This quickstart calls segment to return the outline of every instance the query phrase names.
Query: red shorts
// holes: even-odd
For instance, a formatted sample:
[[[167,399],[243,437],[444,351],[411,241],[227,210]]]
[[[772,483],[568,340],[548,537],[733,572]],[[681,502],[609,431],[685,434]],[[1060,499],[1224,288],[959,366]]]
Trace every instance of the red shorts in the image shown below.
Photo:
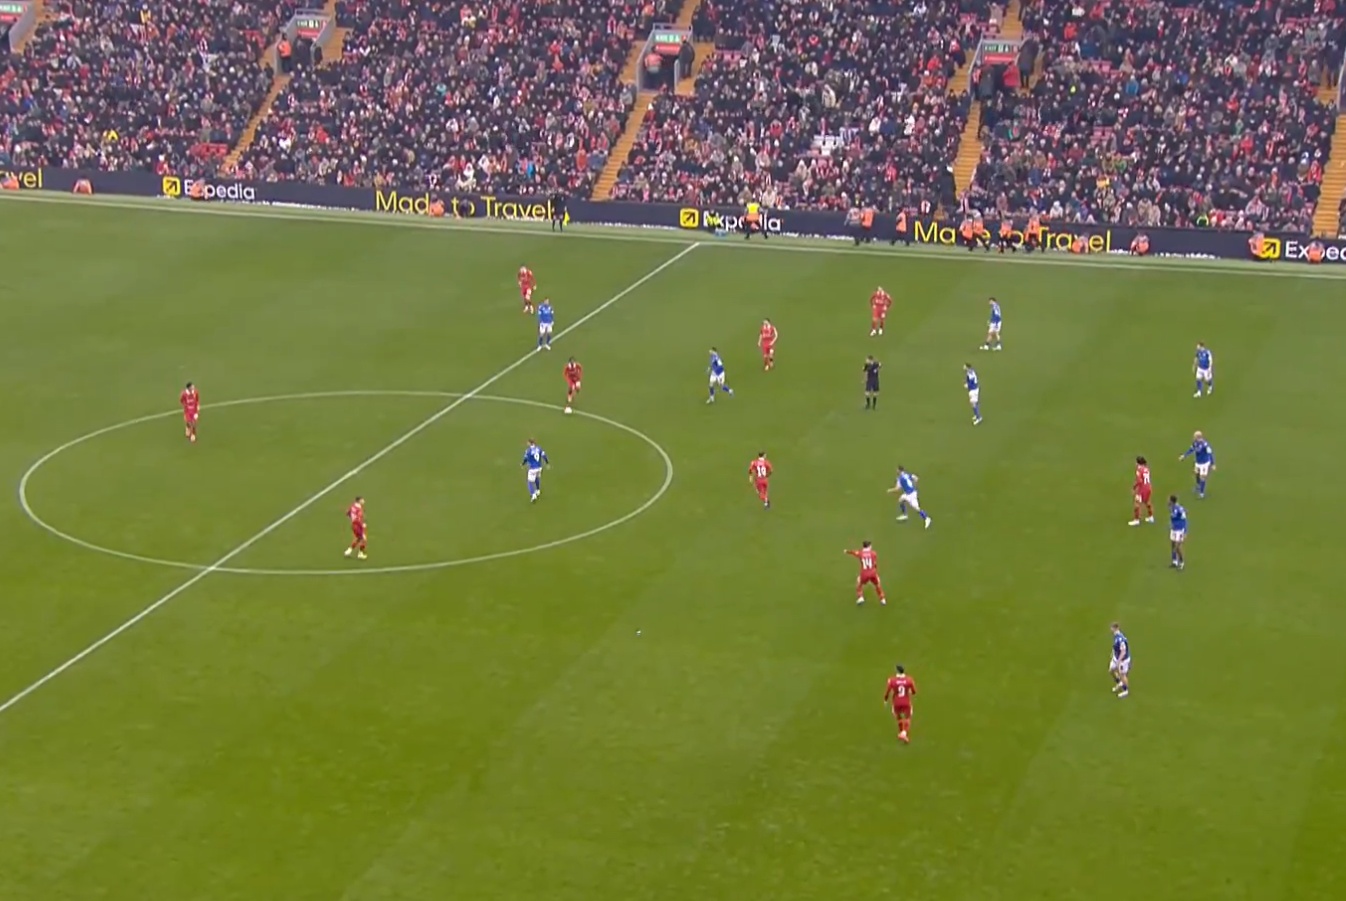
[[[366,530],[364,525],[360,524],[352,524],[352,534],[357,539],[364,539]]]
[[[184,420],[186,424],[193,425],[196,423],[198,416],[198,412],[194,411],[188,412],[184,411]]]
[[[774,344],[764,344],[761,348],[762,352],[764,356],[770,356],[774,355]]]
[[[861,586],[868,584],[872,584],[877,587],[880,587],[880,580],[877,572],[862,572],[858,577],[857,584]]]
[[[892,707],[892,711],[895,718],[910,718],[912,714],[912,706],[910,702],[904,703],[893,703]]]
[[[1135,495],[1139,498],[1141,502],[1146,504],[1150,503],[1152,492],[1152,486],[1146,486],[1135,489]]]
[[[567,385],[569,390],[574,391],[579,391],[581,387],[581,382],[578,380],[571,380],[567,379]]]
[[[525,288],[521,287],[520,290],[521,297],[525,303],[531,302],[531,297],[533,292],[533,288]]]
[[[759,493],[763,493],[767,492],[769,485],[768,480],[764,479],[755,479],[754,484],[755,488]]]

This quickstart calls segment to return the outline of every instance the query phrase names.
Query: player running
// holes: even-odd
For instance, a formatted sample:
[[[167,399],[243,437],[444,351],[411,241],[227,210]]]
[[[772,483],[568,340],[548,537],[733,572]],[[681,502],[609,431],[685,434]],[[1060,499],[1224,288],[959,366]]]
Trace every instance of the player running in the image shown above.
[[[1213,355],[1210,349],[1202,342],[1197,342],[1193,366],[1195,374],[1196,388],[1193,398],[1201,398],[1204,392],[1207,396],[1213,393]]]
[[[710,358],[708,370],[709,378],[709,391],[708,404],[715,402],[717,389],[721,390],[730,396],[734,394],[732,388],[726,382],[727,375],[724,363],[716,348],[712,347],[710,351]]]
[[[184,389],[180,395],[180,402],[183,412],[185,427],[185,434],[190,443],[195,443],[197,439],[197,422],[199,417],[200,399],[199,393],[192,382],[187,382]]]
[[[982,418],[979,409],[979,381],[977,373],[970,365],[964,363],[965,383],[969,401],[973,414],[973,425],[981,424]]]
[[[526,483],[530,498],[530,503],[535,503],[540,496],[540,485],[541,475],[544,468],[549,468],[550,464],[548,455],[537,443],[535,439],[529,439],[522,460],[522,466],[526,472]]]
[[[899,514],[896,521],[907,521],[909,517],[907,511],[909,507],[917,513],[924,523],[924,528],[929,529],[932,524],[932,519],[919,505],[917,486],[919,478],[913,473],[907,471],[900,464],[897,469],[896,485],[887,492],[899,494]]]
[[[1204,499],[1209,476],[1215,469],[1215,455],[1212,447],[1206,440],[1201,431],[1195,431],[1193,438],[1193,444],[1178,458],[1180,462],[1191,456],[1195,462],[1194,468],[1196,492],[1199,499]]]
[[[763,357],[764,372],[774,369],[774,349],[778,335],[777,330],[769,319],[764,319],[761,327],[758,344]]]
[[[536,287],[536,278],[528,267],[520,267],[518,274],[518,284],[525,314],[531,314],[535,311],[532,300],[533,292]]]
[[[984,351],[991,350],[998,351],[1002,350],[1001,334],[1002,316],[1001,309],[997,300],[993,297],[989,299],[990,311],[987,335],[984,343],[980,349]]]
[[[347,510],[346,515],[350,523],[353,537],[352,542],[344,552],[344,556],[348,558],[354,556],[358,559],[363,560],[367,559],[367,532],[364,509],[364,500],[362,496],[357,496]]]
[[[887,314],[893,302],[892,298],[882,287],[878,287],[870,298],[871,308],[871,329],[870,336],[883,335]]]
[[[1120,698],[1126,698],[1129,693],[1129,672],[1131,661],[1128,639],[1117,622],[1113,622],[1111,626],[1112,640],[1112,650],[1110,664],[1110,674],[1115,682],[1112,691]]]
[[[537,351],[550,350],[552,341],[554,324],[555,320],[553,307],[549,298],[544,298],[537,308],[536,312],[538,327]]]
[[[773,473],[773,468],[764,451],[751,461],[748,469],[750,478],[764,509],[770,509],[769,488],[769,480]]]
[[[861,605],[865,602],[864,587],[871,583],[874,587],[881,605],[886,605],[886,597],[882,588],[878,571],[877,554],[870,541],[863,541],[860,550],[845,550],[846,554],[855,557],[859,560],[860,569],[856,584],[856,604]]]
[[[1134,527],[1141,524],[1141,510],[1143,505],[1146,512],[1146,523],[1155,523],[1153,507],[1151,500],[1152,489],[1150,468],[1145,457],[1137,455],[1136,462],[1135,480],[1133,486],[1133,519],[1127,524]]]
[[[1171,555],[1171,567],[1180,570],[1184,569],[1185,565],[1184,546],[1188,524],[1187,513],[1178,501],[1177,495],[1171,495],[1169,500],[1170,533]]]
[[[582,366],[572,355],[564,368],[564,376],[567,387],[566,405],[563,410],[567,414],[571,414],[574,401],[581,389],[582,373]]]
[[[891,705],[891,709],[898,726],[898,738],[904,744],[909,743],[909,734],[912,716],[912,703],[917,690],[913,679],[906,674],[903,665],[896,665],[894,674],[887,679],[884,702]]]

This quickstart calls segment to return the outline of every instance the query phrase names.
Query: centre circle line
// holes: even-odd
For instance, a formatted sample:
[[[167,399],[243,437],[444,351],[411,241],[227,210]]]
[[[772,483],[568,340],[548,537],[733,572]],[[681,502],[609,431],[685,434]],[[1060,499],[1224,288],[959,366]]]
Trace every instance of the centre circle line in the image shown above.
[[[352,566],[340,569],[294,568],[289,569],[212,566],[149,556],[99,545],[66,532],[43,519],[35,510],[29,496],[29,483],[43,467],[65,452],[102,436],[145,423],[180,415],[180,411],[172,410],[137,417],[98,429],[68,441],[39,457],[21,476],[18,487],[19,504],[26,517],[48,533],[71,544],[100,554],[147,564],[196,572],[210,571],[237,575],[307,577],[342,577],[430,571],[512,558],[553,549],[590,538],[634,520],[658,503],[670,489],[674,478],[674,464],[668,452],[650,436],[631,426],[598,414],[575,409],[573,415],[615,428],[637,438],[654,450],[663,462],[664,477],[658,489],[640,505],[622,516],[590,529],[557,539],[525,547],[467,557],[421,563],[375,567]],[[412,397],[459,398],[467,396],[465,392],[368,389],[294,393],[228,400],[211,404],[211,409],[307,400],[361,397]],[[560,406],[530,399],[476,394],[469,400],[520,405],[560,412]]]

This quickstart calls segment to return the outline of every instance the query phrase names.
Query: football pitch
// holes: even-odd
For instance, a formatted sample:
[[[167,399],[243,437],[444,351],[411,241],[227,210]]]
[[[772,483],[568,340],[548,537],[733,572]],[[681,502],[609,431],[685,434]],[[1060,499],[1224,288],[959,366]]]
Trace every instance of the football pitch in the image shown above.
[[[1346,492],[1336,468],[1346,442],[1343,281],[1332,271],[1110,260],[1002,260],[772,240],[770,248],[703,236],[434,226],[426,221],[6,199],[0,203],[3,417],[4,628],[0,630],[0,899],[279,899],[552,901],[733,899],[1321,899],[1346,897],[1346,719],[1341,718],[1346,611],[1331,560]],[[1128,529],[1135,455],[1151,462],[1157,503],[1178,493],[1191,517],[1185,572],[1169,569],[1167,521]],[[555,350],[535,353],[536,325],[520,309],[514,275],[528,265],[558,310]],[[911,745],[900,745],[881,693],[898,662],[919,682]],[[854,605],[855,562],[841,551],[874,541],[890,603]],[[895,521],[894,469],[916,471],[933,528]],[[1130,698],[1113,697],[1107,668],[1112,620],[1125,627],[1135,659]],[[1218,452],[1207,499],[1194,498],[1191,461],[1177,462],[1199,428]],[[356,494],[367,499],[370,559],[347,560],[345,508]],[[530,437],[551,456],[539,502],[530,505],[519,460]],[[203,393],[199,443],[185,442],[176,400],[188,379]],[[1193,399],[1192,350],[1199,339],[1215,350],[1216,392]],[[756,503],[746,465],[761,450],[775,465],[770,511]],[[735,395],[705,403],[710,347],[724,354]],[[867,298],[881,284],[896,298],[886,335],[870,338]],[[575,416],[563,416],[562,365],[573,354],[586,372]],[[863,410],[861,364],[872,353],[885,367],[878,410]],[[1005,351],[981,352],[989,295],[1003,303]],[[776,370],[763,372],[754,342],[764,317],[780,329]],[[978,367],[984,422],[974,428],[963,385],[963,363]]]

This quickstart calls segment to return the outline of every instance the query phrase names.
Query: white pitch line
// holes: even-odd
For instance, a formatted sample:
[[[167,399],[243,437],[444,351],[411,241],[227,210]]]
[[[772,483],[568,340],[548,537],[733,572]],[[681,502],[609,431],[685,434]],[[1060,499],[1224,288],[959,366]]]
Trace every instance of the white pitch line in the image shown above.
[[[215,561],[195,574],[124,622],[0,704],[0,716],[146,619],[344,484],[406,443],[532,359],[537,352],[531,351],[461,395],[269,524]],[[610,308],[697,249],[701,245],[694,242],[556,334],[553,340],[558,340]]]

